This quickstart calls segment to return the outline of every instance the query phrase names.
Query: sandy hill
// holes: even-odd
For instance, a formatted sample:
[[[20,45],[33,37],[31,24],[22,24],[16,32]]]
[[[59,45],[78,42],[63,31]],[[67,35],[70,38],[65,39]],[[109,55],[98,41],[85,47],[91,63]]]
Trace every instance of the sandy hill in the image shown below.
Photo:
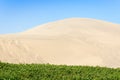
[[[52,22],[38,26],[32,29],[25,31],[21,33],[8,35],[0,35],[0,61],[4,62],[15,63],[45,63],[58,64],[77,65],[88,65],[93,66],[100,65],[98,66],[116,67],[120,67],[120,26],[119,24],[115,24],[99,20],[83,18],[69,18],[71,19],[59,20],[61,21]]]

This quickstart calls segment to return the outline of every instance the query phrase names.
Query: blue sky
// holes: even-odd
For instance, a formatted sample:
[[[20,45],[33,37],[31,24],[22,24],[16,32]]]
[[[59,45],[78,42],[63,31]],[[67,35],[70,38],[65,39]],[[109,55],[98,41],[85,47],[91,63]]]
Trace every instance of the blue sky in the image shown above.
[[[120,0],[0,0],[0,34],[14,33],[23,31],[29,29],[38,25],[53,21],[59,20],[67,18],[71,18],[75,17],[82,18],[93,18],[97,19],[104,20],[111,22],[120,24]]]

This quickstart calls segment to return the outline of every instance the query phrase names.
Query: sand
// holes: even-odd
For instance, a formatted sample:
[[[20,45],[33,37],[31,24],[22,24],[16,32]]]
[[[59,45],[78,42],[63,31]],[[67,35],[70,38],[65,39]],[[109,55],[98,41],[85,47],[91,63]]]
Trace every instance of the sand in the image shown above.
[[[115,67],[120,67],[120,25],[104,21],[92,19],[84,18],[71,18],[62,20],[52,22],[38,26],[32,29],[30,29],[26,31],[15,34],[0,35],[0,60],[1,62],[18,63],[45,63],[56,64],[75,65],[81,65],[96,66]]]

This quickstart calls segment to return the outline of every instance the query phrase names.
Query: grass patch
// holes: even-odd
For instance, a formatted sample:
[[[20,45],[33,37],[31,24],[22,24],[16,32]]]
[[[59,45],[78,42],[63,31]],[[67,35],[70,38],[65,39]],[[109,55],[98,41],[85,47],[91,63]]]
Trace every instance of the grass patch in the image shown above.
[[[111,68],[99,67],[80,66],[74,66],[58,65],[42,64],[14,64],[4,63],[0,62],[0,80],[120,80],[120,68],[115,69]]]

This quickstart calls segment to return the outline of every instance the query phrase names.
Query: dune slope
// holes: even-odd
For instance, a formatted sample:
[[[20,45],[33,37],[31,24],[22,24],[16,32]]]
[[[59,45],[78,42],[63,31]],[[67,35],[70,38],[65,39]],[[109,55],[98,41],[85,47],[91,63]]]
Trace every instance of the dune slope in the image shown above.
[[[83,18],[69,18],[71,19],[59,20],[61,21],[52,22],[38,26],[32,29],[25,31],[21,33],[9,35],[1,35],[0,38],[0,61],[4,62],[15,63],[43,63],[58,64],[77,65],[87,65],[94,66],[99,65],[97,66],[116,67],[120,67],[120,26],[119,24],[115,24],[99,20]]]

